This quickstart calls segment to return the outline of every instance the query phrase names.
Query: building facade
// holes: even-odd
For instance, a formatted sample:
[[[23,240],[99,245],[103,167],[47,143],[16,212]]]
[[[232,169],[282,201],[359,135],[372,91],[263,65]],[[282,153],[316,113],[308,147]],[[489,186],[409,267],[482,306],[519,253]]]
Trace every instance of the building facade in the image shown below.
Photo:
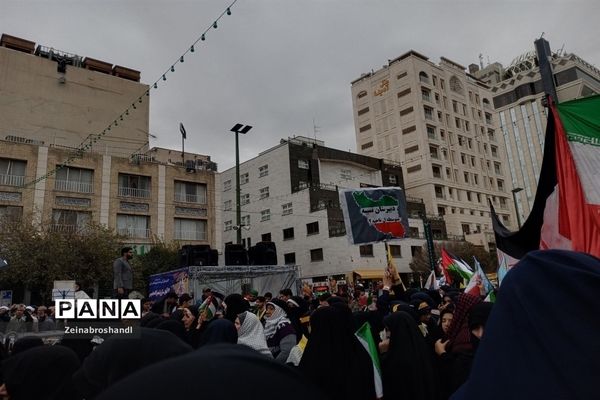
[[[500,125],[501,139],[504,143],[508,157],[510,180],[515,191],[515,196],[521,222],[525,221],[533,205],[542,162],[547,113],[544,90],[535,50],[516,57],[506,69],[498,62],[481,69],[475,63],[468,67],[475,76],[491,85],[492,100]],[[558,101],[563,102],[600,93],[600,70],[574,54],[554,54],[551,61]]]
[[[238,228],[242,233],[242,243],[246,248],[262,241],[274,242],[277,250],[278,264],[299,264],[302,277],[315,278],[339,274],[349,274],[354,271],[382,273],[387,263],[384,243],[380,243],[361,246],[348,244],[342,212],[339,203],[338,189],[377,186],[403,186],[402,169],[395,163],[326,147],[322,141],[301,137],[284,140],[278,145],[261,153],[257,157],[240,164],[241,200],[241,226],[237,226],[235,213],[236,203],[236,184],[235,167],[220,173],[218,188],[221,193],[220,203],[222,220],[216,223],[221,226],[220,251],[226,243],[235,243]],[[419,216],[425,214],[425,205],[421,200],[408,198],[408,205],[410,217],[411,237],[403,240],[390,242],[391,252],[400,273],[410,273],[409,264],[414,253],[421,251],[425,242],[423,236],[423,223]],[[444,222],[437,219],[431,223],[437,239],[446,235]]]
[[[4,34],[0,40],[0,216],[7,218],[31,218],[35,224],[59,231],[82,231],[91,222],[113,228],[142,254],[157,240],[178,241],[182,244],[215,244],[215,218],[214,189],[217,166],[208,156],[186,153],[183,158],[180,151],[158,148],[148,149],[149,105],[148,86],[139,82],[139,72],[107,63],[62,52]],[[81,144],[104,130],[113,121],[118,121],[109,132],[85,151],[81,151]]]
[[[517,228],[511,192],[512,188],[506,155],[500,134],[499,123],[492,104],[492,93],[487,85],[466,72],[464,67],[444,57],[439,64],[434,64],[426,57],[414,51],[409,51],[376,71],[364,74],[351,84],[357,150],[360,154],[393,160],[403,166],[405,190],[409,196],[423,199],[428,210],[445,221],[448,234],[466,236],[488,232],[492,230],[488,200],[493,203],[500,217],[507,226]]]

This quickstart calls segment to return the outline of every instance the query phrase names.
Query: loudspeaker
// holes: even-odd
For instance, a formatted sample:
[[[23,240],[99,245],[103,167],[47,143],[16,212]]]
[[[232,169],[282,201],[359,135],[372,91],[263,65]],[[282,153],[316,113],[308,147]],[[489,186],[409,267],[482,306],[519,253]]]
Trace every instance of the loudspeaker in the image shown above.
[[[246,249],[240,244],[225,244],[225,266],[234,265],[248,265],[248,253]]]
[[[184,245],[178,253],[178,264],[180,268],[191,266],[218,266],[218,254],[217,250],[211,249],[209,245]]]
[[[277,265],[277,256],[276,247],[274,242],[259,242],[251,248],[249,253],[250,259],[250,263],[253,265]]]

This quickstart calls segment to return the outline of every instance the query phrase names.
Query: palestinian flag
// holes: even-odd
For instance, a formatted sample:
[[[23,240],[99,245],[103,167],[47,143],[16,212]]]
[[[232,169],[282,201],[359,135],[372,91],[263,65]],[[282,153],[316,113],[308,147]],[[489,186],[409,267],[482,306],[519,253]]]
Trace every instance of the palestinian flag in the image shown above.
[[[378,354],[378,349],[372,334],[369,322],[365,322],[354,334],[370,356],[373,364],[374,378],[376,397],[379,399],[383,397],[383,392],[381,372]]]
[[[519,231],[511,232],[504,227],[491,207],[499,261],[499,282],[514,264],[530,251],[541,249],[565,249],[584,252],[600,258],[600,96],[593,96],[556,105],[550,102],[543,161],[536,196],[531,213]]]
[[[451,272],[457,276],[459,276],[464,280],[469,281],[473,273],[468,264],[458,257],[455,256],[450,253],[444,248],[442,248],[442,268],[446,277],[446,281],[451,284],[452,280],[451,275],[447,272]]]

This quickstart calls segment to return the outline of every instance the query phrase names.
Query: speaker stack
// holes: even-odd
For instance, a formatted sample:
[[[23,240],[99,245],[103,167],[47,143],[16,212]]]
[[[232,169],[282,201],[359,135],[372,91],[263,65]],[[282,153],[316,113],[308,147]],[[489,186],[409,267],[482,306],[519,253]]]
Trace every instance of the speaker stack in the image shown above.
[[[277,265],[277,256],[276,247],[274,242],[258,242],[256,245],[251,247],[249,252],[250,264],[253,265]]]
[[[216,249],[211,249],[209,245],[185,245],[178,251],[178,264],[180,268],[191,266],[218,266],[218,253]]]
[[[248,253],[244,246],[240,244],[225,244],[225,266],[240,265],[248,265],[249,262],[248,257]]]

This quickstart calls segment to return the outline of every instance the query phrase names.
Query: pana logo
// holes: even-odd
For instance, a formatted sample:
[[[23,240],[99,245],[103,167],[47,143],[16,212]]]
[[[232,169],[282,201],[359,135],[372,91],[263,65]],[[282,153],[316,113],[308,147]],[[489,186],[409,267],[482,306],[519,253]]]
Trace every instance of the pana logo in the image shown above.
[[[113,299],[61,299],[55,301],[55,311],[56,319],[141,319],[141,301],[138,299],[125,299],[121,300]]]

